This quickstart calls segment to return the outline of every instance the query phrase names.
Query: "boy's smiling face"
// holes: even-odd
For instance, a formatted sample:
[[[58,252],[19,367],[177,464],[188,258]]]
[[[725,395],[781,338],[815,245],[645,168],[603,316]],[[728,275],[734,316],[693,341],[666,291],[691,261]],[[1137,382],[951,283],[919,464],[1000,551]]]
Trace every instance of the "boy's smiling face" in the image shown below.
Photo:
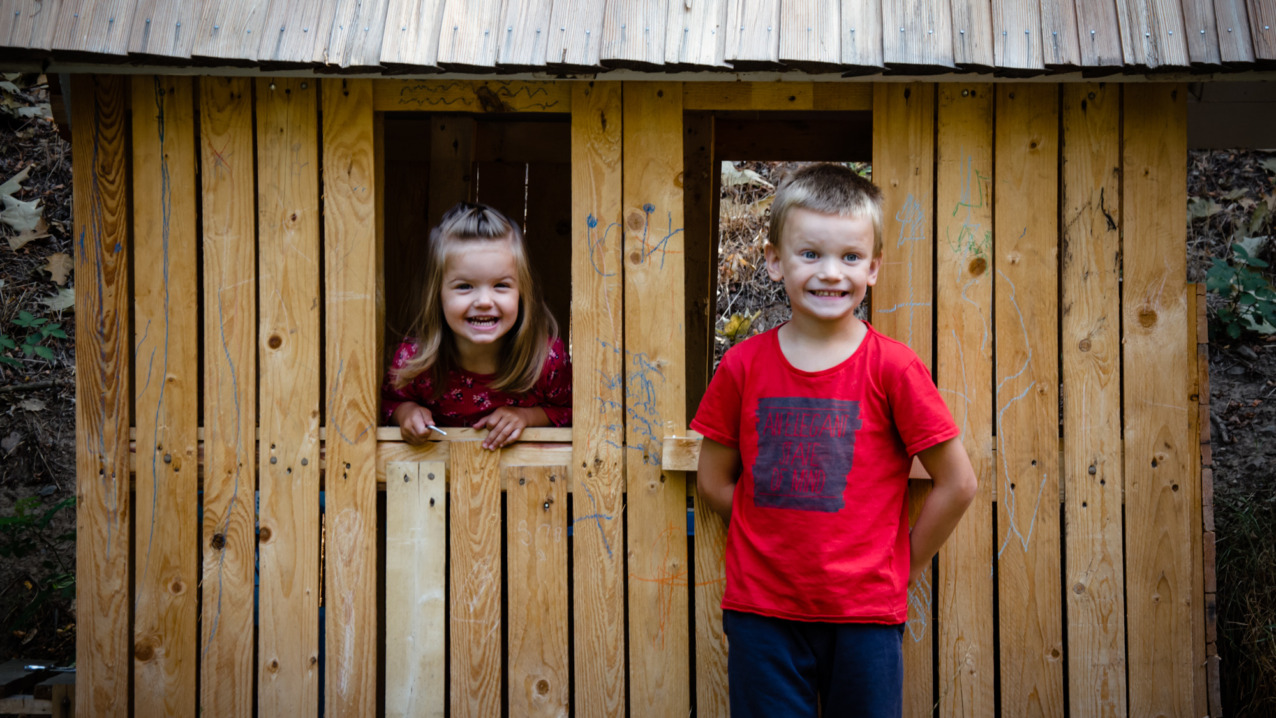
[[[765,248],[768,273],[772,280],[783,282],[791,303],[794,323],[829,328],[843,322],[856,323],[853,312],[863,301],[867,288],[876,284],[881,257],[873,257],[875,240],[872,219],[866,215],[850,217],[820,213],[794,206],[787,214],[781,234],[779,248],[769,242]]]

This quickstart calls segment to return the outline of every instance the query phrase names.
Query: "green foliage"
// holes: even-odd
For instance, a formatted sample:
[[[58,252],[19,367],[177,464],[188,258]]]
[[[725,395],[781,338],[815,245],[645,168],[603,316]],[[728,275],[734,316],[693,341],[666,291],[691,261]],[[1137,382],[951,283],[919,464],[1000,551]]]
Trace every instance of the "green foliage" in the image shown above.
[[[15,502],[12,515],[0,515],[0,559],[8,561],[25,559],[32,556],[39,557],[38,569],[20,578],[24,591],[2,590],[0,594],[7,598],[0,607],[0,630],[9,633],[29,628],[28,624],[50,600],[72,602],[75,596],[76,584],[74,568],[75,531],[56,533],[53,520],[61,512],[75,506],[75,498],[69,497],[47,506],[41,497],[31,496]]]
[[[1266,335],[1276,333],[1276,292],[1271,283],[1259,270],[1268,268],[1268,264],[1252,254],[1253,249],[1241,243],[1232,244],[1234,260],[1231,264],[1215,257],[1206,277],[1207,289],[1217,295],[1223,302],[1215,308],[1211,330],[1217,337],[1220,333],[1231,339],[1237,339],[1246,334],[1261,334]]]
[[[16,318],[12,320],[11,324],[26,330],[28,334],[19,342],[0,331],[0,362],[15,367],[21,367],[21,362],[16,357],[2,355],[7,352],[20,349],[25,357],[37,356],[50,361],[54,359],[54,352],[47,344],[50,339],[67,339],[68,335],[64,332],[60,323],[51,322],[46,318],[36,316],[23,309]]]

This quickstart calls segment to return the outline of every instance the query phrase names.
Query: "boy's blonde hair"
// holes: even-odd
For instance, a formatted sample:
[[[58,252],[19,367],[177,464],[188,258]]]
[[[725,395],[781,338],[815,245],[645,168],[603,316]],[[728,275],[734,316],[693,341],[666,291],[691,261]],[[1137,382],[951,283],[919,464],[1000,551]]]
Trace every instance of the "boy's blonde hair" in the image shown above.
[[[444,317],[441,296],[447,260],[454,252],[463,252],[478,242],[505,241],[514,259],[519,295],[519,314],[512,328],[502,339],[500,367],[490,387],[497,390],[519,393],[530,391],[539,379],[549,352],[549,340],[557,334],[557,324],[542,299],[532,273],[523,234],[518,225],[494,208],[481,204],[462,202],[448,210],[430,234],[420,311],[411,329],[417,343],[416,352],[392,378],[394,388],[402,388],[423,372],[430,372],[436,399],[443,392],[450,372],[459,365],[454,340]]]
[[[874,257],[881,257],[883,245],[882,193],[878,187],[846,166],[832,163],[819,163],[804,166],[790,173],[780,181],[771,209],[768,242],[778,248],[781,246],[781,234],[788,212],[795,207],[824,214],[848,217],[869,216],[873,224],[874,238]]]

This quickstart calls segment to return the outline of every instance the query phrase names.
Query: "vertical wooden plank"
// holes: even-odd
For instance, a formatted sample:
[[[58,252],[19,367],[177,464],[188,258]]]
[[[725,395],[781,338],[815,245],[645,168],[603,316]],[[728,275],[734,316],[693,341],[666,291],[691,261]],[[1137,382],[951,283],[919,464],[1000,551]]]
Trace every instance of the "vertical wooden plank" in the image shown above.
[[[576,715],[615,718],[625,715],[626,666],[624,612],[625,589],[623,531],[624,482],[623,445],[624,440],[623,277],[621,86],[614,82],[573,83],[571,145],[572,237],[572,336],[581,338],[573,343],[573,561],[575,705]]]
[[[508,630],[508,708],[510,716],[567,716],[569,709],[569,694],[567,588],[567,466],[523,466],[503,469],[503,482],[507,488],[507,545],[509,625]]]
[[[935,379],[962,433],[961,437],[980,484],[976,498],[940,552],[938,583],[939,698],[941,716],[993,714],[995,670],[993,588],[993,491],[996,478],[991,404],[987,399],[992,387],[993,348],[992,323],[992,245],[993,88],[990,84],[941,84],[939,88],[937,129],[936,262],[936,301],[943,310],[937,313]]]
[[[724,54],[726,61],[736,67],[771,66],[779,62],[779,28],[781,20],[779,0],[761,0],[747,4],[740,0],[734,0],[728,4],[726,27],[722,30],[726,33]]]
[[[1116,4],[1125,64],[1155,68],[1167,66],[1183,67],[1189,65],[1182,12],[1179,0],[1149,0],[1145,2],[1120,2]]]
[[[1197,334],[1198,300],[1204,301],[1204,284],[1192,284],[1187,286],[1187,340],[1184,347],[1189,365],[1188,393],[1189,421],[1188,434],[1190,438],[1189,477],[1191,557],[1191,587],[1192,605],[1198,608],[1190,612],[1192,623],[1193,679],[1194,715],[1208,715],[1206,664],[1205,604],[1204,569],[1204,539],[1201,521],[1201,454],[1200,405],[1199,398],[1201,390],[1199,379]]]
[[[254,61],[261,43],[262,27],[269,8],[269,4],[253,0],[225,0],[217,2],[204,2],[201,15],[197,19],[197,25],[191,53],[192,57],[216,58],[222,60]],[[254,29],[258,30],[256,35],[252,34]]]
[[[987,0],[953,0],[952,4],[953,50],[955,63],[960,67],[991,68],[994,64],[994,40],[992,34],[993,21],[991,16],[992,6]]]
[[[438,45],[444,0],[388,0],[385,33],[381,46],[380,63],[387,66],[408,65],[425,68],[437,67]]]
[[[79,288],[76,299],[76,457],[77,674],[84,687],[77,703],[77,715],[91,718],[127,715],[130,659],[129,598],[130,539],[129,534],[129,451],[130,375],[128,370],[129,308],[127,133],[128,86],[124,77],[74,75],[71,88],[73,146],[80,148],[80,161],[73,164],[76,272]]]
[[[934,67],[954,67],[952,16],[950,4],[941,0],[882,0],[882,28],[884,59],[887,65]]]
[[[1247,0],[1248,13],[1250,32],[1256,60],[1276,60],[1276,8],[1269,3],[1261,0]]]
[[[1068,666],[1070,705],[1075,715],[1125,716],[1125,691],[1124,554],[1121,526],[1123,475],[1120,429],[1121,374],[1119,301],[1120,297],[1120,89],[1114,84],[1064,84],[1063,100],[1062,235],[1062,329],[1060,350],[1063,374],[1066,570],[1065,589],[1068,632]]]
[[[13,14],[6,13],[4,18],[0,21],[0,40],[5,45],[11,47],[22,47],[34,50],[49,50],[59,11],[60,0],[33,0],[25,7],[15,8]]]
[[[198,371],[194,106],[190,78],[141,76],[132,77],[134,229],[136,255],[146,264],[134,276],[134,372],[136,428],[136,486],[134,672],[134,709],[146,715],[188,716],[195,709],[198,497]]]
[[[441,115],[433,118],[430,133],[430,148],[428,228],[437,226],[442,215],[455,204],[473,198],[473,164],[475,121],[471,116]]]
[[[510,2],[505,4],[497,28],[499,39],[497,61],[499,65],[526,69],[543,67],[546,63],[547,53],[547,42],[550,35],[550,16],[552,9],[552,0],[528,0],[524,2]]]
[[[1058,67],[1075,67],[1081,64],[1076,11],[1074,2],[1048,2],[1041,5],[1041,32],[1044,62],[1047,68]]]
[[[316,0],[306,3],[272,2],[264,13],[260,32],[261,36],[256,58],[263,62],[312,63],[315,57],[316,47],[323,48],[329,36],[333,9],[337,0]]]
[[[910,346],[928,367],[932,365],[933,206],[935,85],[927,83],[893,84],[875,83],[873,103],[873,180],[883,191],[884,246],[882,268],[870,302],[872,322],[877,330]],[[908,628],[903,640],[905,669],[904,716],[931,716],[933,707],[932,647],[934,639],[932,608],[932,573],[927,569],[919,585],[910,590]],[[913,518],[928,489],[916,482],[910,482],[909,501]]]
[[[993,0],[992,24],[995,62],[997,67],[1015,70],[1044,70],[1041,30],[1041,10],[1037,0]]]
[[[1129,698],[1131,715],[1186,715],[1193,709],[1192,611],[1200,610],[1191,597],[1191,540],[1192,522],[1189,457],[1187,377],[1188,360],[1180,348],[1187,329],[1184,236],[1186,201],[1186,88],[1175,83],[1125,87],[1123,114],[1123,235],[1134,240],[1123,247],[1123,324],[1127,606]]]
[[[258,710],[266,715],[288,712],[311,714],[318,712],[319,482],[320,349],[319,344],[319,217],[317,88],[313,79],[259,78],[256,84],[257,105],[259,242],[259,464],[260,468]]]
[[[437,462],[392,462],[387,465],[386,566],[386,715],[392,718],[442,718],[445,714],[446,611],[445,606],[447,548],[445,463]]]
[[[1001,708],[1008,715],[1062,715],[1063,706],[1060,571],[1058,436],[1057,265],[1058,87],[1051,84],[1017,85],[998,85],[994,181],[995,266],[994,293],[996,383],[995,392],[997,451],[997,574],[999,583]]]
[[[882,29],[882,0],[842,0],[841,13],[841,59],[843,64],[869,68],[880,68],[883,64]]]
[[[200,714],[250,717],[253,708],[254,578],[256,559],[256,327],[257,323],[252,84],[248,78],[200,78],[200,125],[204,317],[204,478]]]
[[[186,3],[169,0],[138,0],[138,6],[133,18],[128,48],[129,53],[134,54],[180,58],[189,58],[194,37],[201,3]]]
[[[446,0],[442,15],[438,46],[438,62],[440,66],[462,69],[490,68],[495,65],[502,33],[492,31],[498,27],[502,3],[498,0]]]
[[[375,168],[371,80],[324,80],[323,104],[324,256],[326,335],[326,543],[326,716],[375,714],[376,638],[376,427],[381,343],[377,288],[378,246],[376,208],[378,201]]]
[[[338,0],[330,25],[330,33],[318,40],[314,62],[348,68],[379,67],[382,45],[391,30],[386,24],[389,0]]]
[[[451,699],[450,716],[482,718],[500,715],[503,642],[501,611],[501,497],[499,452],[484,450],[478,441],[451,441],[448,473],[451,493],[450,512],[450,651]]]
[[[551,31],[547,46],[547,63],[551,66],[563,66],[571,68],[599,67],[602,42],[605,4],[590,0],[554,0],[550,25]]]
[[[1189,58],[1192,64],[1219,65],[1221,60],[1214,5],[1209,0],[1184,0],[1183,5],[1185,36]]]
[[[628,488],[628,538],[630,673],[631,713],[635,715],[685,715],[689,709],[688,615],[685,472],[661,471],[663,436],[685,430],[685,346],[682,166],[682,84],[644,82],[624,84],[624,110],[625,304],[626,472]]]
[[[686,222],[685,259],[686,266],[685,295],[689,304],[686,352],[688,414],[692,414],[703,395],[712,372],[715,317],[713,298],[716,275],[717,216],[720,167],[714,156],[714,119],[709,113],[686,113],[684,133],[685,211]],[[698,716],[727,716],[729,712],[726,669],[727,641],[722,629],[721,600],[725,586],[724,559],[726,527],[721,518],[700,501],[695,500],[694,571],[696,710]]]
[[[1245,0],[1214,0],[1214,6],[1221,61],[1225,63],[1244,63],[1253,62],[1255,58],[1248,27],[1248,18]]]
[[[663,65],[665,54],[665,28],[667,4],[658,0],[631,0],[618,3],[607,3],[604,15],[602,44],[600,60],[605,64],[634,65]]]
[[[52,44],[53,50],[120,55],[127,53],[131,25],[138,0],[97,0],[93,2],[77,2],[66,0],[59,9],[60,13],[54,29]]]
[[[555,318],[561,335],[567,339],[570,329],[572,279],[570,263],[563,261],[571,254],[571,198],[563,193],[563,187],[570,186],[572,168],[570,163],[532,163],[527,166],[527,208],[526,235],[532,255],[530,259],[540,281],[541,293]],[[563,133],[564,142],[558,144],[563,157],[570,157],[570,131]]]
[[[728,0],[708,0],[695,3],[669,3],[666,25],[665,53],[664,64],[687,67],[716,68],[725,67],[725,28]]]
[[[786,0],[784,7],[784,15],[779,27],[779,59],[786,65],[812,70],[841,70],[841,30],[840,3],[817,0]]]
[[[1122,45],[1122,38],[1115,3],[1104,0],[1076,0],[1076,6],[1081,62],[1082,67],[1110,67],[1122,65],[1125,61]]]

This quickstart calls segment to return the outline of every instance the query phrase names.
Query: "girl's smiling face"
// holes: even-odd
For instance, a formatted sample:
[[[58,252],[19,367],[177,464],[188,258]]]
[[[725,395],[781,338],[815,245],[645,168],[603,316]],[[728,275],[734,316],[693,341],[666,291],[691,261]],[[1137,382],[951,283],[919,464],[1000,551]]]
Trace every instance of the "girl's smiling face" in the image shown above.
[[[501,339],[513,328],[519,316],[520,300],[516,263],[507,238],[467,242],[464,251],[454,251],[448,256],[444,271],[441,302],[445,321],[452,332],[463,367],[481,373],[490,373],[495,370],[491,363],[496,358]]]

